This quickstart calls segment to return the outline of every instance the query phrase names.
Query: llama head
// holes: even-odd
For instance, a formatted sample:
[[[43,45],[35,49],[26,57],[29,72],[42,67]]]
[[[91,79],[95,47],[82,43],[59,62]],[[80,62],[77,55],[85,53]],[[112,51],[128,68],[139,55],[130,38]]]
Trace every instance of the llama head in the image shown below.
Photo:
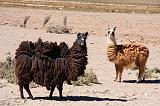
[[[84,33],[78,33],[77,36],[77,40],[76,40],[79,46],[84,47],[82,46],[86,46],[86,41],[88,34],[88,32]]]
[[[110,44],[114,44],[115,45],[116,44],[115,31],[117,27],[112,27],[114,28],[108,28],[107,31],[107,35],[106,33],[107,37],[107,43]]]

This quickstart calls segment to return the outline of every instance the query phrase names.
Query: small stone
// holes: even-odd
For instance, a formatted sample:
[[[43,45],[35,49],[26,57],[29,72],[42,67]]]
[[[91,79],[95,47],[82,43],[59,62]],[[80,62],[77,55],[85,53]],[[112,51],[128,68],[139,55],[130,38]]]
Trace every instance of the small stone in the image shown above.
[[[26,98],[24,101],[24,104],[27,100]]]
[[[146,96],[148,96],[148,93],[143,94]]]

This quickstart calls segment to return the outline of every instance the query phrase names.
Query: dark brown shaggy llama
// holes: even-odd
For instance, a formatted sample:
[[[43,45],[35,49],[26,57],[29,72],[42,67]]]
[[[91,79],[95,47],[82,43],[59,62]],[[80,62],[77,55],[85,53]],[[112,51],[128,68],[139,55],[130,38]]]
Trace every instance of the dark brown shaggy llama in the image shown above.
[[[54,69],[54,73],[56,73],[55,77],[56,78],[52,80],[51,85],[51,91],[49,97],[52,98],[52,95],[56,85],[59,91],[60,98],[62,98],[62,95],[63,83],[66,79],[67,80],[77,81],[79,76],[83,75],[86,68],[87,63],[87,50],[86,41],[88,33],[88,32],[85,33],[79,33],[77,34],[77,38],[75,42],[74,42],[72,47],[69,49],[69,53],[67,54],[66,58],[60,58],[56,59]]]
[[[58,47],[56,43],[43,42],[40,38],[37,43],[33,43],[26,41],[22,42],[16,52],[16,66],[15,70],[16,76],[17,77],[20,90],[21,97],[22,99],[24,98],[23,91],[23,86],[29,95],[29,97],[33,99],[33,97],[30,91],[29,87],[29,83],[32,81],[42,86],[44,86],[49,90],[51,89],[49,97],[52,98],[53,90],[54,92],[55,87],[57,87],[59,91],[60,98],[62,98],[62,94],[63,84],[64,81],[68,81],[67,82],[71,80],[75,81],[77,80],[79,76],[83,75],[87,64],[87,52],[86,41],[88,33],[77,33],[77,38],[72,47],[69,50],[65,43],[61,43]],[[56,56],[61,56],[57,58],[56,57]],[[55,51],[53,50],[56,50],[56,54]],[[25,47],[24,49],[22,48]],[[64,56],[63,58],[61,57]]]

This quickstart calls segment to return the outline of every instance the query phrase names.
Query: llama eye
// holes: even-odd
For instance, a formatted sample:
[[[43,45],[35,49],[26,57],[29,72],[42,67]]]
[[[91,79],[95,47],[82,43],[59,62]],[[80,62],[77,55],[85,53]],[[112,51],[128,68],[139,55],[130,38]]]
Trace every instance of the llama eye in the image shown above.
[[[111,31],[108,31],[108,35],[110,32]]]

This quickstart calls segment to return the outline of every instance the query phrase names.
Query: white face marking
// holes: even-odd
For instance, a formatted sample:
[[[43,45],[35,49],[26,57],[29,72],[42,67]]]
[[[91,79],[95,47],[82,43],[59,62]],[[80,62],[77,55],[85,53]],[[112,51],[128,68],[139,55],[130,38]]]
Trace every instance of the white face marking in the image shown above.
[[[107,31],[107,44],[110,45],[116,45],[115,31],[116,27],[112,28],[109,28]]]
[[[109,28],[108,33],[109,38],[113,38],[114,36],[115,29],[114,31],[114,29],[110,29]]]
[[[84,38],[81,38],[82,41],[84,41]]]
[[[81,46],[83,46],[83,43],[81,43]]]

